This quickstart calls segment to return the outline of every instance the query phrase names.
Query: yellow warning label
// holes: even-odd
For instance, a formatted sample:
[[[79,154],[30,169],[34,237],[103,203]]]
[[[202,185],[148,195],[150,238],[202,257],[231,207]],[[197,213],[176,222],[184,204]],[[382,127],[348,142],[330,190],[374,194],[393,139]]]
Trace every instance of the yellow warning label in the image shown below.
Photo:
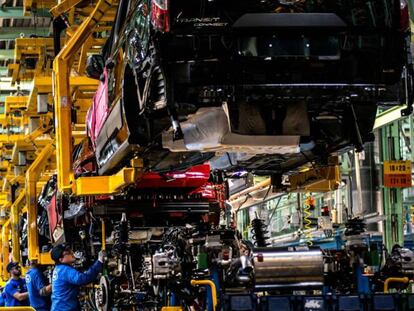
[[[394,175],[399,174],[404,175],[411,174],[412,169],[412,165],[411,161],[384,161],[384,175]]]

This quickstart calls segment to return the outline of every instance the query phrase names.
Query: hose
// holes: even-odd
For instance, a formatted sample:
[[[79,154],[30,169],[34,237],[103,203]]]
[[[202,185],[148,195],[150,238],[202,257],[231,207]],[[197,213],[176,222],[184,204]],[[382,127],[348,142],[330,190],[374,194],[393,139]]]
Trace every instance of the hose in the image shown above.
[[[304,212],[303,222],[304,228],[304,234],[305,240],[307,244],[309,247],[313,245],[311,230],[312,228],[311,226],[312,222],[310,219],[310,218],[312,215],[311,210],[310,212],[311,206],[309,205],[305,205]]]

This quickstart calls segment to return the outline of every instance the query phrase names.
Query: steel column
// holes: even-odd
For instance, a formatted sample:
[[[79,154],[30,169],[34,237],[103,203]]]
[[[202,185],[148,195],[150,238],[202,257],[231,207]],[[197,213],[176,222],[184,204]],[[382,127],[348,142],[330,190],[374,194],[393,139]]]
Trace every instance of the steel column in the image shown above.
[[[27,210],[28,232],[28,256],[29,260],[39,260],[38,228],[37,227],[37,200],[36,185],[42,170],[51,156],[53,155],[53,144],[51,143],[46,145],[33,163],[31,164],[26,173],[26,202]]]
[[[23,201],[25,197],[25,190],[21,191],[17,199],[13,203],[11,207],[11,226],[12,250],[12,254],[13,262],[21,262],[20,250],[20,236],[19,223],[20,209],[20,205]]]
[[[10,228],[10,220],[7,220],[2,227],[2,239],[1,237],[2,242],[0,255],[2,258],[3,265],[2,268],[3,268],[1,272],[2,274],[2,280],[8,280],[9,276],[9,275],[6,269],[7,265],[9,261],[9,248]]]
[[[385,217],[384,224],[384,243],[389,252],[395,244],[403,245],[404,238],[403,231],[403,214],[402,193],[401,189],[393,188],[387,188],[383,187],[383,212]],[[381,161],[392,160],[401,160],[399,129],[399,121],[395,121],[380,129],[382,157]]]

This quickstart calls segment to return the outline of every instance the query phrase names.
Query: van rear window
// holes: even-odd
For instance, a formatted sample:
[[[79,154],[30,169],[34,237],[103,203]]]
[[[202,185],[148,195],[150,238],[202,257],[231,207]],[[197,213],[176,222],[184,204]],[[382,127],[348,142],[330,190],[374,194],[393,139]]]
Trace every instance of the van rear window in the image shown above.
[[[398,17],[400,0],[190,0],[172,0],[171,3],[172,16],[175,26],[179,27],[183,25],[201,25],[213,22],[217,24],[224,23],[230,26],[242,15],[248,13],[334,13],[341,17],[349,26],[376,28],[393,27],[397,25],[396,17]]]
[[[295,57],[305,58],[312,57],[320,59],[327,59],[331,60],[340,58],[340,52],[339,39],[334,36],[284,36],[275,35],[271,36],[253,36],[239,38],[239,55],[247,57],[258,57],[268,59],[283,57],[284,58],[297,58]]]

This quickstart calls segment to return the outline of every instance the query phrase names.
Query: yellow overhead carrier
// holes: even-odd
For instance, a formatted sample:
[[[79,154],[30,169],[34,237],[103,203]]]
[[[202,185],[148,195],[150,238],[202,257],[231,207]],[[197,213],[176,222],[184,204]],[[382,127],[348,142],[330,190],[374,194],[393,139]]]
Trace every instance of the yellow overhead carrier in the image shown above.
[[[64,192],[80,195],[112,194],[117,192],[125,186],[134,182],[136,178],[136,167],[125,168],[116,174],[111,176],[81,177],[75,180],[72,165],[72,143],[73,139],[72,132],[72,121],[71,117],[72,101],[70,74],[75,59],[79,51],[84,51],[84,44],[89,45],[88,40],[98,23],[112,6],[112,1],[100,0],[88,18],[84,21],[62,49],[55,59],[53,65],[54,70],[53,74],[55,94],[54,99],[55,104],[56,128],[56,154],[58,190]],[[62,8],[56,8],[55,11],[66,10],[62,4]],[[134,161],[140,166],[143,164],[139,161]]]
[[[50,257],[49,253],[40,254],[38,241],[37,218],[37,195],[36,188],[40,175],[47,163],[49,159],[53,154],[54,148],[52,143],[45,146],[34,162],[30,166],[26,174],[26,195],[27,209],[28,231],[28,254],[29,260],[37,260],[41,264],[48,264],[53,263]]]

